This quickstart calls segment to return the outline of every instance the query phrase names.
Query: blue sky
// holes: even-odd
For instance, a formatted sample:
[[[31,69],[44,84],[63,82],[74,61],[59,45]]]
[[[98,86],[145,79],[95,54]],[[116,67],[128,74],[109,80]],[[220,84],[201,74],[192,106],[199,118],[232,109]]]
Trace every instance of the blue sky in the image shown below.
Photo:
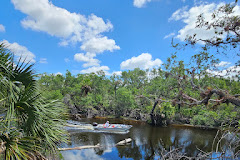
[[[196,33],[205,38],[210,37],[213,31],[204,32],[204,30],[196,29],[193,25],[196,19],[196,16],[203,12],[208,17],[214,9],[218,7],[221,2],[233,2],[216,0],[208,1],[186,0],[51,0],[4,0],[0,2],[0,41],[4,42],[8,47],[17,57],[21,56],[26,57],[30,61],[36,64],[35,68],[37,72],[41,73],[45,72],[50,73],[64,73],[68,70],[75,74],[94,72],[98,70],[104,70],[107,75],[109,75],[138,67],[142,69],[152,68],[161,66],[174,50],[171,47],[171,41],[173,37],[176,42],[181,42],[187,34]],[[229,57],[220,57],[229,67],[235,63],[236,59]],[[181,55],[182,59],[188,60],[193,51],[185,51]],[[240,10],[238,6],[235,13],[240,15]]]

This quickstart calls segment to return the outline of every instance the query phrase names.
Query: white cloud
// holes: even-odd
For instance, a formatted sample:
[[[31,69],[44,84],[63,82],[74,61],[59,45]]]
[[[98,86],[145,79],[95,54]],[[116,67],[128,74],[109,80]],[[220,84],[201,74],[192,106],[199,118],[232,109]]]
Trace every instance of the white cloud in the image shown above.
[[[184,6],[184,7],[179,9],[173,13],[171,17],[170,16],[169,21],[174,20],[176,21],[179,20],[186,18],[188,18],[189,14],[187,10],[188,8],[188,6]]]
[[[64,60],[66,63],[70,62],[70,59],[69,58],[65,58]]]
[[[74,60],[80,62],[87,62],[83,64],[83,67],[99,66],[100,66],[100,61],[98,59],[94,59],[94,57],[97,55],[95,54],[88,53],[86,54],[82,53],[78,53],[74,55]]]
[[[0,26],[0,32],[5,32],[5,28],[1,23]]]
[[[139,8],[143,7],[146,3],[151,2],[151,0],[134,0],[133,3],[134,6]]]
[[[103,37],[99,38],[93,37],[95,38],[90,39],[84,43],[81,47],[82,50],[92,53],[101,53],[107,50],[112,52],[114,50],[119,50],[120,48],[120,47],[116,45],[114,40],[110,39],[106,38],[108,37]]]
[[[106,75],[111,75],[107,72],[110,70],[108,66],[101,66],[97,67],[95,66],[84,70],[82,70],[79,72],[84,74],[87,73],[96,73],[97,71],[101,71],[102,69],[103,73],[104,71]]]
[[[122,71],[116,71],[111,74],[113,75],[114,74],[120,76],[122,75]]]
[[[54,74],[55,76],[58,75],[64,75],[60,72],[58,72]]]
[[[35,59],[36,56],[31,52],[24,46],[22,46],[15,42],[14,43],[10,43],[6,40],[4,40],[0,42],[1,43],[3,43],[6,47],[8,49],[19,59],[21,58],[20,62],[21,61],[22,63],[25,59],[25,62],[29,62],[34,63],[36,62]]]
[[[120,47],[116,45],[114,40],[103,36],[102,33],[107,32],[113,29],[113,25],[109,21],[105,22],[102,18],[97,16],[93,14],[87,17],[78,13],[72,13],[67,10],[63,8],[58,7],[54,5],[48,0],[11,0],[17,10],[19,10],[28,16],[20,22],[24,28],[29,28],[36,31],[40,31],[45,32],[53,36],[59,37],[62,41],[58,45],[65,46],[71,43],[83,43],[81,48],[85,51],[92,50],[96,53],[99,52],[103,52],[106,50],[112,51]],[[91,43],[94,41],[95,43]]]
[[[82,15],[78,13],[72,13],[65,9],[56,6],[49,0],[11,0],[17,10],[19,10],[28,16],[20,22],[24,28],[45,32],[53,36],[59,37],[62,40],[59,43],[60,46],[66,46],[70,44],[76,44],[80,43],[80,48],[87,53],[85,54],[81,53],[74,56],[74,60],[81,62],[85,62],[82,67],[100,66],[100,61],[94,57],[103,52],[108,51],[112,52],[115,50],[119,50],[120,48],[113,39],[110,39],[102,34],[105,32],[108,32],[112,30],[113,26],[110,21],[104,21],[101,17],[97,17],[96,15],[92,14],[88,16]],[[65,59],[65,62],[69,62],[69,59]],[[90,70],[94,68],[89,68]]]
[[[70,43],[65,40],[63,40],[57,44],[61,45],[59,46],[68,46],[69,44]]]
[[[175,33],[173,32],[169,34],[164,37],[164,39],[166,39],[175,35]]]
[[[143,53],[137,57],[132,57],[132,58],[122,62],[120,65],[121,67],[121,69],[128,69],[130,70],[135,68],[146,69],[150,69],[156,67],[160,67],[160,66],[163,62],[159,59],[152,60],[152,55],[148,53]]]
[[[239,75],[240,77],[240,66],[232,66],[228,68],[220,71],[209,70],[209,68],[207,71],[210,75],[220,77],[228,78],[232,79],[236,79],[236,81],[239,77],[240,79]]]
[[[196,28],[196,24],[197,18],[200,14],[202,14],[206,21],[212,22],[212,15],[213,11],[217,9],[221,6],[225,4],[224,3],[214,4],[216,3],[212,3],[210,4],[202,4],[198,6],[195,6],[189,9],[188,8],[187,6],[184,7],[174,12],[170,18],[169,17],[169,21],[174,20],[176,21],[181,20],[185,25],[183,28],[178,31],[178,35],[176,37],[180,39],[182,41],[184,41],[187,35],[192,35],[196,34],[196,38],[199,39],[206,39],[213,38],[215,34],[215,33],[214,29],[207,29],[203,27],[201,28]],[[239,6],[238,6],[234,8],[235,12],[234,15],[240,15],[240,10]],[[224,38],[225,35],[221,35],[223,36],[218,38]]]
[[[54,36],[67,38],[79,30],[84,28],[76,28],[78,27],[82,27],[81,24],[82,23],[87,20],[84,16],[79,15],[75,13],[71,13],[68,11],[62,8],[54,6],[52,3],[47,0],[11,0],[15,7],[15,8],[28,15],[25,19],[21,21],[22,25],[26,28],[29,28],[38,31],[43,31],[48,33],[49,34]]]
[[[39,64],[40,63],[44,63],[44,64],[48,63],[47,60],[47,58],[40,58]]]
[[[87,55],[86,53],[86,55],[83,53],[78,53],[74,55],[74,60],[79,61],[87,62],[91,60],[89,59],[92,59],[94,55],[89,54]]]
[[[110,21],[107,21],[107,23],[104,22],[102,18],[95,16],[97,15],[91,14],[88,18],[88,19],[86,23],[87,27],[86,25],[85,37],[88,39],[90,39],[94,37],[98,37],[95,35],[99,35],[100,33],[109,31],[113,29],[113,26]]]
[[[221,61],[220,63],[216,64],[215,63],[215,67],[225,67],[231,64],[231,62]]]

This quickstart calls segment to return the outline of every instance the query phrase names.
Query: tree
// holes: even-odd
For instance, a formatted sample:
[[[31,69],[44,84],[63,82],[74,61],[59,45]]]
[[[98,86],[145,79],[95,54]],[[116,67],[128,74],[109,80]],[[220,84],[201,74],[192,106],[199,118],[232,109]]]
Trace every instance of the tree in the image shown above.
[[[212,21],[210,22],[206,21],[202,15],[199,15],[196,27],[201,28],[205,28],[206,30],[213,29],[215,33],[213,37],[206,39],[197,38],[196,34],[190,35],[186,38],[188,44],[194,45],[198,42],[203,42],[204,44],[200,53],[200,55],[204,55],[204,53],[209,52],[214,52],[211,54],[205,54],[201,59],[206,58],[204,59],[209,59],[213,55],[217,53],[223,54],[227,54],[231,51],[236,54],[237,57],[240,57],[240,51],[239,53],[240,45],[239,47],[240,41],[240,16],[234,13],[237,4],[237,0],[235,3],[223,5],[213,12],[212,17]],[[201,101],[194,100],[196,104],[206,104],[210,101],[221,103],[232,103],[233,105],[240,106],[240,101],[237,97],[240,95],[232,95],[228,92],[220,89],[216,89],[208,88],[208,90],[204,90],[199,86],[195,86],[194,82],[196,67],[192,69],[191,78],[192,76],[191,82],[193,89],[196,89],[200,91],[203,98]],[[227,72],[227,74],[231,72],[240,72],[236,69],[240,66],[239,60],[234,67],[230,68]],[[210,100],[213,94],[217,94],[220,100]],[[232,77],[233,80],[240,80],[240,74],[237,74],[236,77]],[[207,66],[206,70],[207,69],[211,69],[211,66]],[[186,96],[186,100],[187,99],[191,98]],[[211,65],[215,65],[214,61]],[[214,48],[216,50],[210,50]]]
[[[65,122],[61,119],[65,117],[66,109],[60,101],[45,101],[40,93],[35,79],[36,75],[33,69],[33,64],[26,63],[26,61],[21,62],[21,58],[17,63],[15,63],[13,54],[5,48],[4,44],[0,44],[0,105],[2,109],[0,115],[4,115],[0,119],[0,145],[1,143],[0,157],[4,156],[6,160],[19,159],[44,159],[44,155],[55,153],[57,150],[57,146],[59,142],[66,141],[66,133],[62,128],[62,124]]]
[[[234,9],[237,4],[237,2],[230,4],[225,4],[217,9],[212,15],[212,20],[207,22],[203,14],[199,15],[196,24],[196,28],[202,28],[206,30],[213,29],[216,35],[208,39],[202,39],[196,34],[186,36],[186,43],[182,44],[173,44],[173,47],[179,49],[184,48],[190,45],[194,47],[199,47],[202,49],[199,53],[192,56],[192,64],[188,66],[182,61],[176,61],[176,54],[173,54],[165,65],[166,71],[166,80],[170,81],[173,80],[169,87],[169,92],[174,93],[170,96],[167,94],[159,95],[159,99],[156,99],[150,114],[153,121],[154,119],[153,114],[156,107],[159,103],[166,102],[176,105],[180,108],[182,106],[188,106],[207,105],[212,104],[212,106],[217,106],[223,103],[229,104],[230,103],[235,106],[240,106],[239,91],[237,93],[230,90],[226,90],[226,86],[221,88],[216,87],[212,80],[214,78],[209,74],[219,60],[214,58],[215,53],[224,54],[228,54],[228,52],[235,53],[238,58],[240,55],[239,49],[240,37],[240,16],[234,13]],[[230,68],[226,73],[237,72],[236,77],[232,77],[230,81],[239,81],[240,75],[238,69],[240,64],[239,60],[234,67]],[[220,79],[225,77],[219,77]],[[200,42],[203,44],[198,44]]]
[[[117,90],[117,96],[115,109],[116,113],[115,113],[117,117],[122,116],[123,116],[125,112],[126,113],[128,109],[133,109],[135,108],[135,104],[134,97],[131,92],[131,91],[127,90],[129,89],[123,88],[121,88]]]

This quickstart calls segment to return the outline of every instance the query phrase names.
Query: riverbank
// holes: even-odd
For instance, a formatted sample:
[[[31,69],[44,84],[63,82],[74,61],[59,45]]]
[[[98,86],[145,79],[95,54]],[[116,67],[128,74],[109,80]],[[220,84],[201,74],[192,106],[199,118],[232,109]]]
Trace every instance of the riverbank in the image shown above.
[[[155,126],[159,126],[180,125],[184,125],[190,127],[200,128],[205,130],[218,129],[223,122],[232,123],[228,125],[235,126],[239,125],[237,119],[229,121],[227,112],[220,113],[223,114],[219,115],[213,111],[205,112],[205,111],[200,114],[195,115],[193,112],[195,110],[203,110],[203,108],[198,107],[191,110],[187,108],[183,108],[180,110],[175,110],[174,107],[168,108],[163,108],[166,110],[159,111],[155,113],[151,116],[150,114],[145,111],[144,112],[140,109],[131,109],[133,110],[128,109],[124,110],[122,114],[119,115],[118,112],[110,107],[98,106],[99,107],[85,106],[79,106],[72,103],[69,95],[64,97],[64,103],[68,106],[70,115],[70,119],[76,120],[80,120],[83,118],[120,118],[130,120],[142,121]]]
[[[151,125],[150,119],[146,121],[147,120],[143,120],[135,119],[134,118],[121,116],[122,117],[117,117],[113,115],[103,116],[99,116],[89,117],[85,115],[80,115],[81,114],[77,115],[77,119],[76,117],[75,119],[76,115],[72,116],[71,118],[74,120],[78,120],[78,121],[85,118],[89,118],[96,119],[96,121],[103,120],[108,121],[106,120],[113,119],[121,119],[124,123],[124,121],[133,123],[137,123],[141,124],[142,123],[146,123]],[[166,125],[156,125],[159,126],[170,126],[184,128],[195,128],[205,130],[217,130],[220,128],[218,127],[207,126],[201,125],[194,125],[190,124],[182,123],[182,121],[172,121],[172,122]]]

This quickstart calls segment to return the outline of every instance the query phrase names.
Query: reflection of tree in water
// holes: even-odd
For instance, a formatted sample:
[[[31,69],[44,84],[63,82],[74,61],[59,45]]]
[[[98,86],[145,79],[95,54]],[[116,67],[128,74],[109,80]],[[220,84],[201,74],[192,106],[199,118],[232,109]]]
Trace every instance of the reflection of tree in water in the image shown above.
[[[104,152],[104,149],[100,148],[94,148],[94,150],[96,154],[101,156]]]
[[[74,146],[89,145],[94,145],[98,144],[101,136],[100,134],[92,133],[86,133],[88,132],[84,133],[85,132],[81,133],[73,133],[70,135],[71,141],[72,142],[74,142]]]
[[[117,146],[118,156],[121,158],[131,158],[136,160],[143,159],[147,159],[151,160],[156,159],[160,159],[161,155],[163,149],[170,150],[177,148],[183,153],[188,156],[195,156],[198,152],[197,147],[202,150],[207,152],[211,151],[212,147],[212,142],[215,136],[216,131],[208,131],[196,129],[192,129],[179,127],[154,127],[146,125],[135,125],[128,134],[118,135],[120,134],[116,134],[90,133],[79,133],[71,134],[71,141],[74,142],[71,147],[86,145],[95,145],[99,143],[102,147],[93,149],[96,155],[102,156],[106,153],[113,154],[112,149],[115,148],[115,144],[120,141],[126,138],[132,138],[133,140],[130,145],[124,146]]]
[[[117,148],[119,155],[120,158],[126,157],[127,158],[134,158],[132,159],[137,160],[142,159],[142,156],[140,147],[136,145],[137,144],[133,142],[131,145],[132,146],[118,146]]]
[[[215,136],[215,131],[211,132],[214,134],[205,133],[207,132],[205,130],[195,129],[189,129],[185,128],[183,129],[172,129],[171,131],[171,135],[169,136],[171,140],[169,141],[167,141],[163,139],[163,144],[165,149],[170,150],[170,146],[172,150],[173,149],[178,148],[180,149],[178,150],[188,156],[196,156],[199,152],[198,148],[206,152],[210,152],[212,149],[212,143]]]
[[[195,130],[195,131],[187,129],[165,128],[153,127],[149,127],[149,128],[137,131],[142,133],[140,134],[133,133],[132,137],[134,139],[131,146],[127,147],[117,147],[119,153],[119,157],[123,157],[137,159],[147,159],[151,160],[161,156],[162,149],[168,150],[178,148],[183,153],[188,156],[196,156],[199,152],[197,148],[207,152],[211,151],[212,147],[212,143],[216,132],[211,132],[214,134],[204,133],[207,131],[201,130]],[[141,142],[136,142],[136,140]]]
[[[212,145],[214,137],[216,132],[215,131],[211,132],[215,134],[206,134],[206,131],[197,129],[196,130],[195,132],[192,132],[192,130],[186,129],[181,129],[176,132],[175,131],[175,135],[172,135],[173,142],[172,142],[171,146],[174,146],[175,148],[179,148],[181,152],[188,156],[196,156],[199,152],[198,148],[206,152],[210,152],[212,149]],[[172,148],[173,150],[173,147]]]
[[[162,139],[158,138],[160,133],[159,133],[157,128],[153,127],[148,127],[141,130],[136,130],[136,132],[132,134],[133,140],[131,146],[123,147],[117,147],[119,153],[119,157],[124,158],[122,157],[137,159],[135,160],[144,159],[148,159],[150,160],[155,159],[156,153],[158,156],[158,153],[162,147],[160,141]],[[165,131],[164,135],[166,133]]]

